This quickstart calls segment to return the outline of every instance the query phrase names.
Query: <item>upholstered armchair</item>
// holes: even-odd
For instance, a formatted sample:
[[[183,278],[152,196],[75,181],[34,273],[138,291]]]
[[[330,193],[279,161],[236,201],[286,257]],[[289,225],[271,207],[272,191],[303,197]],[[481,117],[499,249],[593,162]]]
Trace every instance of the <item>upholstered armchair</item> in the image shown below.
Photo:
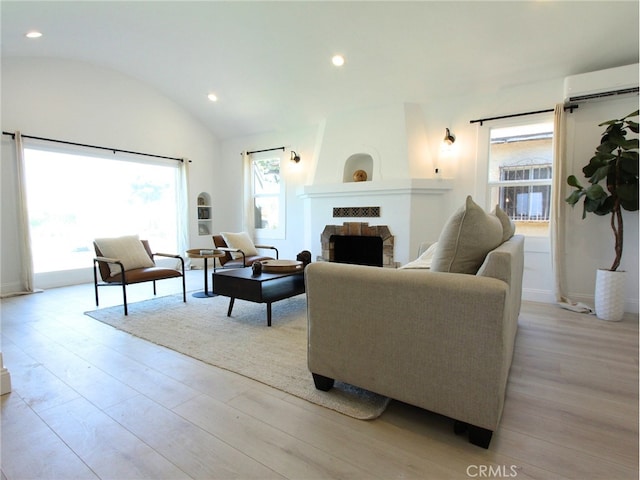
[[[267,256],[259,254],[258,249],[266,249],[275,251],[275,258],[278,259],[278,251],[276,247],[267,245],[255,245],[249,236],[246,232],[233,233],[229,232],[222,232],[218,235],[214,235],[213,238],[214,245],[216,249],[225,253],[225,257],[219,259],[221,266],[225,268],[242,268],[250,266],[257,261],[272,260],[274,256]]]
[[[93,240],[96,256],[94,260],[94,283],[96,306],[99,306],[98,288],[104,286],[121,286],[123,294],[124,314],[128,315],[126,286],[132,284],[153,281],[153,292],[156,296],[156,281],[172,278],[182,278],[183,301],[186,302],[186,288],[184,272],[185,271],[183,258],[177,254],[153,253],[147,240],[140,240],[137,235],[114,238],[102,238]],[[156,265],[154,257],[174,258],[181,269],[174,268],[160,267]],[[98,270],[100,274],[101,283],[98,278]]]

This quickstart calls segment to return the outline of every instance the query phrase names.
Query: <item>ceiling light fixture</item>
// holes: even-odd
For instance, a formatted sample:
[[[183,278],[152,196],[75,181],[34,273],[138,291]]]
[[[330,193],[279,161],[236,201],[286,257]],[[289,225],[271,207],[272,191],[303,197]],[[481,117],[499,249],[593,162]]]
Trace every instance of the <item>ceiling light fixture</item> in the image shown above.
[[[210,100],[210,101],[215,102],[219,99],[218,98],[215,94],[211,93],[206,97]]]
[[[25,34],[25,36],[28,38],[38,38],[42,37],[42,33],[38,31],[30,31]]]
[[[332,57],[332,61],[333,65],[338,66],[343,66],[345,62],[345,60],[344,56],[337,54],[339,55],[335,55]]]

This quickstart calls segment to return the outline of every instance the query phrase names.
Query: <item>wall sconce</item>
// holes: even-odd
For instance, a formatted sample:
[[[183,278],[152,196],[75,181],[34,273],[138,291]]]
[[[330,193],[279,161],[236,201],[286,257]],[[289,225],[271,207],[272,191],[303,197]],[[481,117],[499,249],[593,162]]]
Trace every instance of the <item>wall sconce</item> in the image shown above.
[[[449,128],[446,128],[446,132],[443,140],[446,144],[450,146],[451,145],[455,142],[456,138],[454,134],[451,133]]]
[[[301,158],[298,153],[292,150],[290,159],[291,161],[296,163],[296,164],[300,162]]]

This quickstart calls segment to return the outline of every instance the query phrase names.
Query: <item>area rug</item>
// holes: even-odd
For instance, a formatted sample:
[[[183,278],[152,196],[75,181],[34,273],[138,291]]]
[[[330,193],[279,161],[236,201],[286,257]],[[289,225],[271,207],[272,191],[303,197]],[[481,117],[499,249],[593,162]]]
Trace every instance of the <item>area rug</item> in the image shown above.
[[[389,402],[388,398],[339,382],[328,393],[315,389],[311,375],[307,367],[307,327],[305,294],[277,302],[272,305],[273,322],[270,328],[266,322],[266,305],[236,299],[231,318],[226,316],[229,299],[221,296],[210,298],[188,298],[187,303],[182,302],[181,294],[129,304],[129,315],[124,317],[122,306],[99,309],[85,313],[89,316],[123,331],[215,366],[242,375],[327,408],[358,419],[374,419],[383,413]]]

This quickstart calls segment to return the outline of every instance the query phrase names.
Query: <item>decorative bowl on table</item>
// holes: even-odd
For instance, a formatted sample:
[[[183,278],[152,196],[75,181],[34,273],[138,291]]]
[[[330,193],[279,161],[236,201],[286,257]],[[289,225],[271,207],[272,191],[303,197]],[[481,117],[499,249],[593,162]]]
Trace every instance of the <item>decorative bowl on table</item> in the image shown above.
[[[275,259],[273,260],[266,260],[262,261],[262,271],[272,273],[286,273],[298,271],[303,269],[303,262],[295,260],[283,260]]]

